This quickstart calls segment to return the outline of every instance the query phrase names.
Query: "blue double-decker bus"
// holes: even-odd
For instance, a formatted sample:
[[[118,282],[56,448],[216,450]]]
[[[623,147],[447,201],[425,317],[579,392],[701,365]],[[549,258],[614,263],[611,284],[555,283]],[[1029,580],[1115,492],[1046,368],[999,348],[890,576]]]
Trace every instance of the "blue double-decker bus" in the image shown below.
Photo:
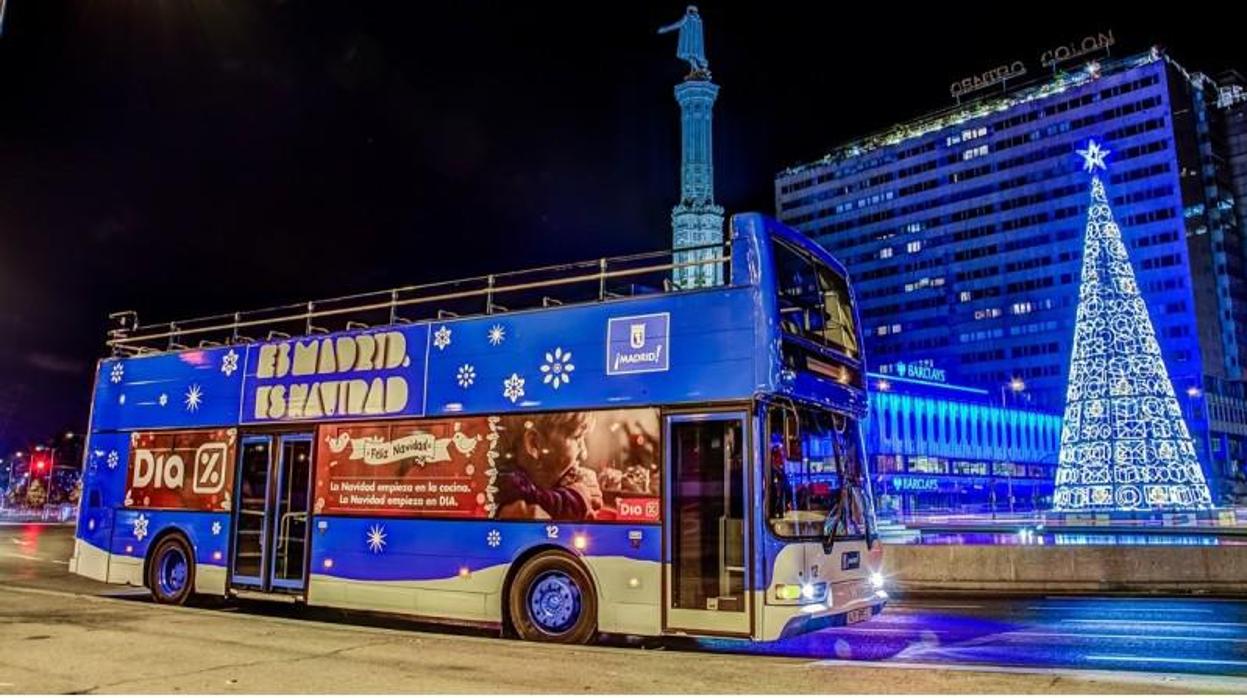
[[[724,636],[770,640],[825,625],[869,620],[887,601],[860,424],[867,409],[862,341],[845,268],[808,239],[758,214],[734,216],[729,241],[693,262],[724,284],[680,290],[671,252],[595,261],[155,325],[119,312],[107,341],[113,355],[98,362],[72,571],[99,580],[147,587],[157,602],[182,605],[201,595],[292,599],[303,603],[491,625],[525,639],[587,643],[599,634]]]

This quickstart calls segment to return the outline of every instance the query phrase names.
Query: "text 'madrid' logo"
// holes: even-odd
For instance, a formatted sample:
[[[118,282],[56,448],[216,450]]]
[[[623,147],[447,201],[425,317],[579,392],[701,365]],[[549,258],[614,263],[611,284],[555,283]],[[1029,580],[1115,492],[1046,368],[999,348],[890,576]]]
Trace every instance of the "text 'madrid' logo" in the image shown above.
[[[608,319],[607,344],[607,375],[669,371],[669,341],[670,313],[656,313],[652,314]]]

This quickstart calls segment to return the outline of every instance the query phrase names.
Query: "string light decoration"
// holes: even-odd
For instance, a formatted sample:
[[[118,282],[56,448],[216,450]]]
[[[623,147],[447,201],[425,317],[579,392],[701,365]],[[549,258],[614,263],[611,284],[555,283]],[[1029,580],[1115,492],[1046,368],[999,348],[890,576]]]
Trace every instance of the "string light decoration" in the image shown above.
[[[1128,254],[1097,171],[1106,169],[1105,157],[1111,152],[1092,141],[1077,153],[1083,157],[1083,169],[1091,175],[1091,200],[1086,227],[1081,281],[1054,493],[1055,511],[1145,511],[1211,509],[1210,493],[1164,362],[1150,317],[1138,287]]]

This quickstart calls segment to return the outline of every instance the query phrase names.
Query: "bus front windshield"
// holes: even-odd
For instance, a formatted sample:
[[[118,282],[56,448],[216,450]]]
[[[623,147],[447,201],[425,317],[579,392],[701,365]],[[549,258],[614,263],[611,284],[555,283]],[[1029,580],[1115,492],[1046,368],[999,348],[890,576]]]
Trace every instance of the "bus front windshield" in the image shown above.
[[[873,543],[874,517],[857,419],[825,410],[775,405],[768,409],[768,517],[774,534],[787,538],[820,538],[829,544],[837,540],[865,538]]]

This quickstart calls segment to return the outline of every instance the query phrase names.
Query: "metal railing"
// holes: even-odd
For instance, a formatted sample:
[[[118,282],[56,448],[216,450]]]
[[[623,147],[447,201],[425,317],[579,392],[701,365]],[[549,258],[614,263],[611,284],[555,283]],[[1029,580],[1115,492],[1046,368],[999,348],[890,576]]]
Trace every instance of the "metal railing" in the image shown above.
[[[698,267],[712,270],[721,264],[722,272],[717,278],[730,279],[730,241],[719,244],[679,249],[680,253],[703,253],[690,261],[676,263],[671,250],[623,256],[431,283],[162,323],[140,324],[136,311],[112,312],[106,344],[115,355],[138,355],[287,338],[298,335],[309,335],[452,318],[490,315],[518,310],[607,301],[611,299],[682,291],[673,279],[675,270]]]

